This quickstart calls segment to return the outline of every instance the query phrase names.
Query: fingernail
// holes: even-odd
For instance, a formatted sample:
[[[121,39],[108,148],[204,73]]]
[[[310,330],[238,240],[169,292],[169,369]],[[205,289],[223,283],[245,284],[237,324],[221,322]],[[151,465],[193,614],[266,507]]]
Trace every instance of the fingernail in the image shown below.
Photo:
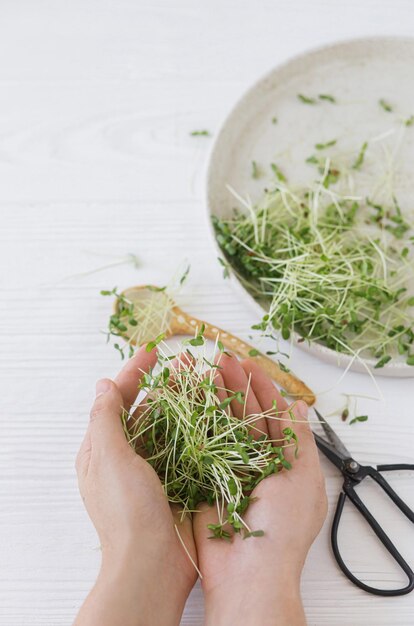
[[[111,381],[107,379],[100,379],[96,384],[96,396],[103,394],[110,390],[111,386]]]
[[[308,417],[308,405],[303,401],[298,401],[297,405],[296,406],[296,412],[300,418],[305,419],[309,418]]]

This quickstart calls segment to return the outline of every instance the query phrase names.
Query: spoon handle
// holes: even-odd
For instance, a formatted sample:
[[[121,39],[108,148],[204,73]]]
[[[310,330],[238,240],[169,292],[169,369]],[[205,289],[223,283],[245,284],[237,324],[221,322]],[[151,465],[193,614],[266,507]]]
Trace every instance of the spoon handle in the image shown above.
[[[274,381],[288,392],[288,394],[296,399],[303,399],[310,407],[315,401],[315,396],[308,386],[301,380],[296,377],[293,373],[283,371],[278,364],[263,354],[259,352],[253,357],[248,353],[252,350],[256,350],[253,346],[241,340],[237,337],[217,327],[189,315],[181,310],[177,310],[175,316],[173,328],[173,334],[191,334],[203,324],[205,328],[204,332],[204,336],[213,341],[220,340],[226,348],[233,351],[243,358],[254,358],[262,368]]]

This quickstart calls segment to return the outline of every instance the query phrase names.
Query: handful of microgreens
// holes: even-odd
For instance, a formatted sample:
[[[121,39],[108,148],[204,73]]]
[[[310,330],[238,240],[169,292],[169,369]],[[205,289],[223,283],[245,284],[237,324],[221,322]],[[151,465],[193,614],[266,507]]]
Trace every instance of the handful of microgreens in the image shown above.
[[[166,353],[166,348],[158,348],[158,367],[143,376],[139,389],[147,395],[136,420],[129,413],[123,416],[125,432],[132,447],[143,455],[159,476],[168,500],[181,506],[183,515],[196,511],[201,501],[217,507],[219,522],[208,526],[212,533],[211,538],[230,539],[234,533],[242,533],[244,537],[264,535],[261,529],[251,529],[244,520],[244,514],[253,500],[252,491],[266,477],[283,469],[291,470],[291,464],[284,458],[284,447],[294,446],[297,453],[297,438],[289,423],[294,417],[292,411],[278,412],[276,406],[265,414],[267,418],[286,420],[289,424],[283,430],[283,439],[275,441],[256,430],[254,424],[259,415],[246,415],[242,421],[231,414],[230,405],[234,401],[244,405],[249,389],[245,393],[228,390],[224,400],[220,400],[221,391],[215,382],[216,374],[220,369],[220,351],[215,363],[210,362],[203,353],[193,354],[189,347],[204,344],[202,333],[198,332],[194,338],[187,341],[186,358]],[[154,349],[157,342],[151,342],[146,349]]]

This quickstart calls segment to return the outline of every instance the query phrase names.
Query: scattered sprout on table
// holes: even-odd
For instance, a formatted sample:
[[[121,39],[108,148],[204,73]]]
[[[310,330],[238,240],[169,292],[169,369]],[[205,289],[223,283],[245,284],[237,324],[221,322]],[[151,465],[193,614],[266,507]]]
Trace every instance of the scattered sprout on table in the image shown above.
[[[385,111],[387,112],[391,112],[393,111],[393,107],[384,99],[380,99],[378,102],[380,107]]]

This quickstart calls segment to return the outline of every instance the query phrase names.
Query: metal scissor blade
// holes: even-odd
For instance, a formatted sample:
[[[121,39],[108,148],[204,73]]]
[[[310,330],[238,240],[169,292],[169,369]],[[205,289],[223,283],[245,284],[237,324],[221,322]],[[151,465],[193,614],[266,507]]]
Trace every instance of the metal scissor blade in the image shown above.
[[[330,426],[322,415],[315,408],[314,410],[319,420],[331,446],[337,454],[343,460],[351,458],[351,455],[341,440],[338,436]]]
[[[337,468],[343,471],[344,465],[344,460],[341,455],[339,455],[333,445],[332,445],[323,438],[315,433],[313,433],[314,438],[318,448]]]

